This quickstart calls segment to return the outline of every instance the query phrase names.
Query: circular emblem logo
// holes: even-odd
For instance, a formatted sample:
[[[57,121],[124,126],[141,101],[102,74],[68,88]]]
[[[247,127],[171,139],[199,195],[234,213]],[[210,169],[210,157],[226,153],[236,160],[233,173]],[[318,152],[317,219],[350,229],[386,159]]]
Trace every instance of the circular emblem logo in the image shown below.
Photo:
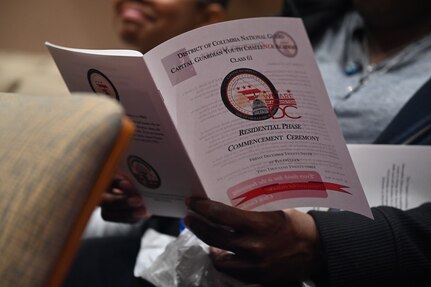
[[[127,160],[129,170],[133,175],[138,182],[144,186],[152,189],[156,189],[161,185],[161,181],[159,176],[153,167],[146,162],[142,159],[136,156],[129,156]]]
[[[287,33],[282,31],[279,31],[274,34],[273,40],[274,38],[274,43],[278,51],[282,54],[287,57],[293,57],[297,55],[298,49],[296,43],[292,37],[288,34]]]
[[[95,93],[107,95],[118,100],[119,102],[119,96],[117,91],[115,87],[111,81],[101,72],[95,69],[90,69],[87,73],[87,78],[92,89]]]
[[[277,113],[279,102],[278,94],[273,84],[262,74],[254,70],[246,68],[242,68],[230,72],[223,80],[221,88],[221,95],[223,102],[227,109],[235,115],[241,118],[254,121],[259,121],[268,119]]]

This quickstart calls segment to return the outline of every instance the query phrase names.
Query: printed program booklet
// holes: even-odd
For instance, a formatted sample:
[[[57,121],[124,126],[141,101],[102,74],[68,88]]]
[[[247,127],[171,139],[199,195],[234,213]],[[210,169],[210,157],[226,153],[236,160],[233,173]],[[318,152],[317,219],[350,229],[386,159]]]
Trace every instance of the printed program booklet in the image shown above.
[[[348,148],[363,187],[370,206],[377,206],[382,205],[395,207],[404,210],[414,208],[424,203],[431,201],[431,194],[430,190],[431,184],[431,146],[405,145],[361,145],[349,144]]]
[[[184,198],[191,196],[204,196],[242,209],[263,211],[297,207],[327,207],[348,210],[370,217],[371,212],[328,97],[308,38],[301,20],[296,18],[270,17],[237,20],[215,24],[196,29],[166,41],[144,55],[137,51],[125,50],[89,50],[68,48],[46,43],[68,87],[71,92],[95,92],[115,98],[124,106],[126,113],[135,123],[137,130],[120,168],[140,191],[150,212],[157,215],[180,217],[185,216]]]

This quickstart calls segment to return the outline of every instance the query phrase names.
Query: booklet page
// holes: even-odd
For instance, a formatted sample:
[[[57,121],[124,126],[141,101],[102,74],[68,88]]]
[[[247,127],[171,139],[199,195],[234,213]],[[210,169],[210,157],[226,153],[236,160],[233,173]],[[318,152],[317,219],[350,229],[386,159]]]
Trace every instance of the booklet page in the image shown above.
[[[50,51],[68,87],[71,92],[94,92],[107,95],[118,100],[125,108],[126,113],[134,122],[136,130],[132,141],[121,164],[121,172],[127,176],[144,197],[145,205],[151,214],[180,217],[185,215],[186,209],[184,202],[185,197],[193,195],[205,196],[202,186],[178,136],[177,132],[170,118],[157,88],[154,83],[141,54],[137,51],[93,50],[73,49],[47,44]]]
[[[348,145],[348,147],[370,206],[381,206],[379,205],[391,206],[405,210],[410,209],[431,201],[431,172],[430,168],[431,164],[431,146],[385,145]]]
[[[301,20],[279,17],[237,20],[208,26],[183,34],[164,43],[143,56],[162,95],[167,108],[206,191],[210,198],[244,209],[255,210],[270,210],[306,206],[329,207],[349,210],[372,217],[370,210],[327,95],[313,52]]]

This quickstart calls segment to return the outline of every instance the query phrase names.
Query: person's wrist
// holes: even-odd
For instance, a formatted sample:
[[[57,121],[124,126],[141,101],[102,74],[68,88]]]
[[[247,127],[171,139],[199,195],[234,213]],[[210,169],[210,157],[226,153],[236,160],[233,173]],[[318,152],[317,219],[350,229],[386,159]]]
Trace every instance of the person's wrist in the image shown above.
[[[320,239],[320,235],[316,224],[314,219],[311,215],[307,213],[307,214],[313,221],[315,228],[315,236],[316,236],[313,248],[313,256],[311,269],[310,278],[315,284],[317,286],[328,286],[328,282],[329,278],[328,276],[327,261],[322,243]]]
[[[313,218],[310,214],[306,213],[293,209],[286,209],[284,211],[287,216],[290,220],[293,230],[297,240],[302,246],[303,250],[302,252],[304,257],[303,264],[303,276],[309,279],[316,276],[319,275],[323,265],[322,250],[317,227],[315,222]]]

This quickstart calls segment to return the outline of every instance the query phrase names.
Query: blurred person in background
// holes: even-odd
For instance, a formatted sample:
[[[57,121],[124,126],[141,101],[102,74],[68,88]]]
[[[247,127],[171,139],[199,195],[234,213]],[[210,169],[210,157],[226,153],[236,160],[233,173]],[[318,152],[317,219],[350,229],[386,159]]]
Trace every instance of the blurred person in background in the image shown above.
[[[115,27],[118,33],[123,40],[134,48],[144,53],[155,47],[165,41],[175,36],[198,27],[222,21],[225,19],[226,15],[225,5],[226,1],[206,0],[153,0],[134,1],[120,0],[113,0],[114,11],[115,15]]]

